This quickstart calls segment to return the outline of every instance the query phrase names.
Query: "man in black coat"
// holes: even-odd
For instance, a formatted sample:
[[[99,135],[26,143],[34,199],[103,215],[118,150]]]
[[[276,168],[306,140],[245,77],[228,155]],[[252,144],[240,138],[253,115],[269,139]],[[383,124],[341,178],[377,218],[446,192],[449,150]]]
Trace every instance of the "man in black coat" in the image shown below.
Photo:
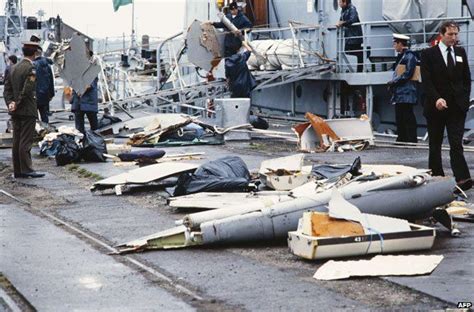
[[[247,63],[251,53],[250,48],[246,43],[237,38],[237,41],[228,48],[232,50],[233,54],[225,59],[225,71],[231,93],[231,98],[250,98],[251,91],[256,87],[256,82],[249,69]],[[246,50],[246,51],[240,54],[239,52],[243,44]]]
[[[242,31],[251,29],[253,26],[249,19],[240,11],[237,2],[232,2],[229,6],[230,13],[226,15],[227,18],[238,30]],[[224,40],[225,57],[233,55],[232,46],[236,45],[240,36],[244,33],[235,33],[233,34],[227,34]],[[220,22],[215,22],[211,24],[216,28],[222,28],[227,29],[224,23]]]
[[[423,51],[421,57],[421,64],[422,84],[425,92],[424,115],[427,120],[429,139],[429,166],[434,176],[443,176],[442,157],[441,149],[443,140],[444,130],[447,129],[448,139],[450,146],[450,159],[453,172],[459,187],[465,190],[472,188],[472,182],[469,170],[463,152],[462,142],[466,116],[469,106],[469,100],[471,89],[471,76],[465,49],[457,46],[460,27],[453,21],[443,22],[440,28],[441,39],[439,44]]]
[[[336,27],[343,29],[344,33],[345,46],[344,48],[347,54],[354,55],[357,57],[357,72],[363,72],[363,53],[362,49],[363,37],[362,29],[361,25],[352,25],[360,22],[359,16],[356,7],[352,4],[351,0],[338,0],[338,3],[342,10],[341,13],[340,19],[336,25]]]

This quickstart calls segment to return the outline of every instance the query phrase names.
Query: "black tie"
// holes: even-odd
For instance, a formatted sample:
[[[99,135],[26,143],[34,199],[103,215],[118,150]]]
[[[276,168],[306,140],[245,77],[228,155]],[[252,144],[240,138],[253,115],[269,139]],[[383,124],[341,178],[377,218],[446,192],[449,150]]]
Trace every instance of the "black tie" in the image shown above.
[[[454,74],[455,68],[455,64],[451,54],[452,49],[453,48],[449,47],[447,49],[448,54],[447,55],[447,67],[448,71],[451,76]]]

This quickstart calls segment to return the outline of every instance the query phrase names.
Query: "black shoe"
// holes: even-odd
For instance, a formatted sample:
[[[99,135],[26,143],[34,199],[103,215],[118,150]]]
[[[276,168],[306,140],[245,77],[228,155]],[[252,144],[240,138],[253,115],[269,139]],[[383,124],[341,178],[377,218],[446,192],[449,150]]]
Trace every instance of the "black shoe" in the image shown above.
[[[33,172],[17,174],[14,174],[14,177],[17,178],[40,178],[45,176],[45,174],[44,173],[34,172],[33,170]]]
[[[457,182],[457,186],[464,191],[466,191],[472,188],[472,179],[468,179],[460,181]]]

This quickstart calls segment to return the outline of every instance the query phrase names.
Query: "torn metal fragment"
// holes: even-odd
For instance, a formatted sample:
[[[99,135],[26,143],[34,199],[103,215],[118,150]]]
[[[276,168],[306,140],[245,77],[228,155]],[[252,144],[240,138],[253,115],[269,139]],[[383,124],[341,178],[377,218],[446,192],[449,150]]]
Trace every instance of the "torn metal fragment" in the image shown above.
[[[319,268],[313,277],[319,280],[333,280],[344,279],[357,276],[394,276],[419,275],[430,274],[437,267],[444,257],[441,255],[432,255],[428,256],[424,255],[396,256],[386,256],[378,255],[369,260],[347,261],[329,261]]]

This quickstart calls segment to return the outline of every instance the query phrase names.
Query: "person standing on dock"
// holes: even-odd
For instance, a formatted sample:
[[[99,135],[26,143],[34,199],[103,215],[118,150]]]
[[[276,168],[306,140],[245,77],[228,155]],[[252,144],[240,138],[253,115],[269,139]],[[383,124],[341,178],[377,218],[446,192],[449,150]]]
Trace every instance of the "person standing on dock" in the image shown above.
[[[40,120],[45,123],[49,123],[50,109],[50,102],[53,97],[55,93],[54,88],[54,76],[51,67],[53,64],[52,60],[43,56],[43,50],[40,45],[42,39],[36,34],[32,34],[29,41],[38,43],[38,50],[34,62],[36,73],[37,80],[36,83],[36,94],[37,104],[38,110],[40,114]]]
[[[14,173],[14,178],[35,178],[44,177],[43,173],[35,172],[32,167],[31,150],[33,144],[37,114],[37,110],[35,93],[36,87],[36,75],[33,61],[39,44],[32,42],[25,42],[22,49],[24,57],[18,64],[13,67],[5,82],[4,95],[5,100],[8,106],[9,113],[12,117],[13,129],[13,138],[12,157]]]
[[[92,131],[98,129],[99,124],[97,115],[98,113],[98,78],[95,78],[91,84],[88,87],[84,94],[78,94],[75,90],[73,91],[72,104],[71,110],[74,114],[75,118],[75,125],[76,129],[82,133],[85,133],[85,115],[89,121],[90,127]],[[89,50],[89,55],[92,60],[93,57],[93,52]]]
[[[18,61],[18,59],[16,55],[10,55],[8,58],[7,65],[5,69],[3,79],[4,77],[4,83],[6,82],[7,76],[9,76],[10,73],[14,65],[16,65]],[[7,124],[6,133],[10,133],[12,130],[12,123],[11,116],[7,122]],[[7,106],[7,110],[8,109],[8,105],[6,102]]]
[[[445,128],[447,132],[450,148],[450,162],[458,186],[463,190],[472,189],[472,181],[467,163],[464,156],[463,143],[463,138],[466,116],[469,106],[471,87],[471,74],[465,49],[457,46],[460,27],[455,21],[446,21],[440,27],[440,35],[441,39],[438,45],[423,50],[421,56],[421,67],[422,83],[426,97],[424,105],[424,115],[427,121],[429,140],[429,166],[434,176],[444,176],[442,161],[442,146]]]
[[[252,75],[247,65],[247,61],[251,54],[249,46],[239,38],[236,38],[229,47],[229,50],[232,54],[225,59],[225,72],[232,98],[250,98],[251,92],[256,86],[256,80]],[[245,52],[239,52],[242,46],[244,46],[246,50]]]
[[[410,37],[400,34],[393,34],[393,46],[398,55],[397,61],[394,68],[393,79],[387,83],[392,94],[391,102],[395,107],[395,111],[397,130],[398,135],[397,142],[406,142],[417,143],[417,127],[416,118],[412,108],[416,104],[418,99],[419,67],[417,72],[418,59],[414,52],[409,49],[408,44]]]

